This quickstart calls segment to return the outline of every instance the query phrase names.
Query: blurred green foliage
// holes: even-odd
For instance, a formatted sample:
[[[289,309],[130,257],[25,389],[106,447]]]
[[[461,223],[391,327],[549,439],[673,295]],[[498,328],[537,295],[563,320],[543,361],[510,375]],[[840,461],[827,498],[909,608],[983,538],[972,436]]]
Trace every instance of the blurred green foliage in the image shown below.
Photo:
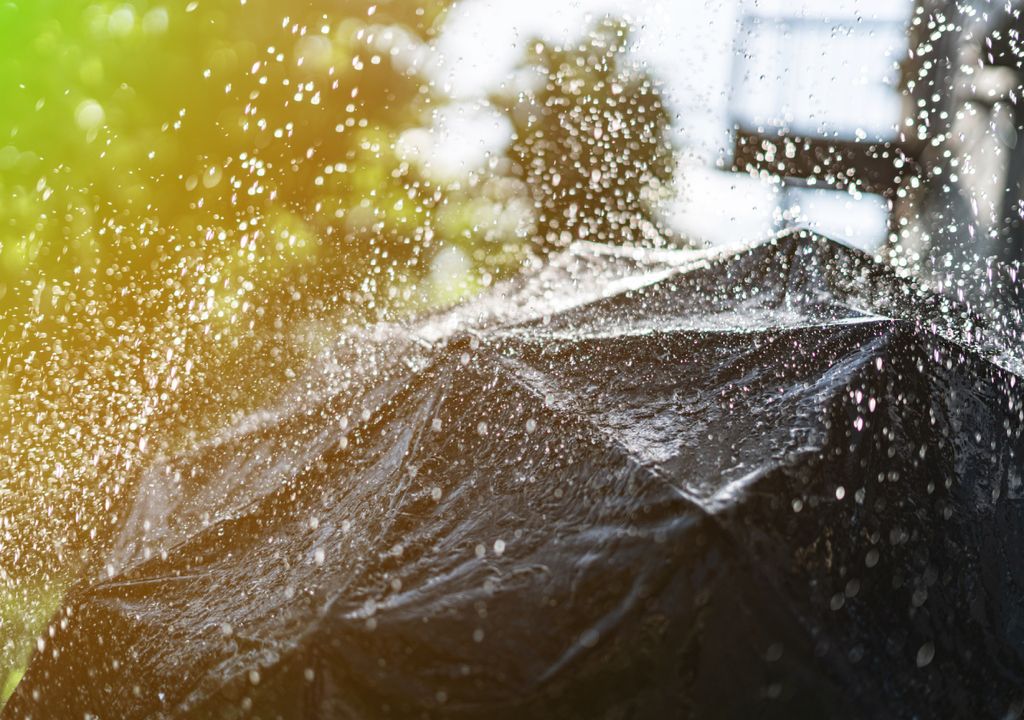
[[[604,18],[574,45],[554,46],[538,38],[528,43],[518,82],[495,99],[512,120],[515,138],[507,153],[516,177],[523,179],[536,212],[532,236],[542,247],[559,248],[577,239],[608,243],[654,245],[665,242],[669,233],[658,220],[656,209],[675,173],[677,157],[669,134],[671,118],[655,82],[647,72],[625,61],[631,38],[627,22]]]
[[[274,388],[290,369],[288,330],[301,319],[344,311],[372,318],[382,295],[411,283],[419,275],[431,210],[441,192],[396,154],[396,140],[403,130],[423,123],[435,98],[416,61],[446,6],[441,2],[209,0],[172,4],[26,0],[0,3],[0,339],[4,348],[3,385],[10,412],[3,457],[4,491],[39,508],[39,486],[53,486],[46,512],[80,512],[83,504],[65,492],[95,486],[63,477],[71,468],[121,466],[146,433],[139,419],[214,427],[225,409],[265,396],[252,383]],[[95,529],[71,515],[58,540]],[[33,529],[32,543],[53,550],[53,543]]]

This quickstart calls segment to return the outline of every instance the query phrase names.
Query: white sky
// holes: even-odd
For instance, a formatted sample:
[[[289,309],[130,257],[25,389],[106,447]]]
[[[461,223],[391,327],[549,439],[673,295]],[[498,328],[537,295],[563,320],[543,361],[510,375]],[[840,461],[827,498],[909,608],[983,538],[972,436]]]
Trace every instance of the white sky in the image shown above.
[[[451,10],[437,48],[440,62],[434,73],[436,82],[461,101],[439,116],[432,155],[444,173],[463,171],[481,163],[487,152],[500,152],[508,138],[508,125],[481,102],[501,84],[524,54],[526,44],[537,35],[551,41],[577,39],[593,17],[607,13],[629,19],[634,26],[634,55],[662,83],[686,156],[680,199],[669,214],[679,228],[714,242],[767,233],[777,204],[774,188],[712,168],[729,148],[729,128],[737,118],[754,125],[783,122],[796,130],[890,136],[900,116],[899,98],[893,90],[894,64],[904,53],[902,27],[910,13],[911,0],[665,0],[649,2],[614,0],[462,0]],[[885,212],[876,198],[858,199],[819,193],[797,195],[805,218],[835,235],[866,247],[877,243],[883,237]],[[786,30],[771,22],[741,26],[742,17],[788,17],[795,20]]]

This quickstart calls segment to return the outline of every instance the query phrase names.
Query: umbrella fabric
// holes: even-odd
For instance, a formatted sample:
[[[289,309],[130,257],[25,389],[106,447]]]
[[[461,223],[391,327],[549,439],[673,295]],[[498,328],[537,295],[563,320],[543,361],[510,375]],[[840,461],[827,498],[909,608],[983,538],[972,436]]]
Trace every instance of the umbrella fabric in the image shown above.
[[[139,477],[102,576],[73,590],[2,717],[13,718],[738,717],[1001,717],[1022,707],[1024,680],[1024,527],[1019,356],[1009,340],[1019,329],[1019,308],[1004,307],[997,324],[939,294],[926,292],[856,251],[801,231],[737,252],[648,252],[577,246],[550,267],[460,308],[407,325],[383,325],[347,335],[272,409],[252,417],[187,455],[164,460]]]

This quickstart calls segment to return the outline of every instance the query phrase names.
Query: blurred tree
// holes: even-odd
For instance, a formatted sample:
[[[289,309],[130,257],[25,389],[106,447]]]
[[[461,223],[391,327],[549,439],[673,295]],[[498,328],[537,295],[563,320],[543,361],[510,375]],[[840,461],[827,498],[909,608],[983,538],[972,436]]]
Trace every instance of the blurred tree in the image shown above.
[[[535,40],[530,43],[515,83],[493,101],[508,112],[516,134],[507,154],[516,174],[525,183],[535,211],[536,239],[544,249],[560,248],[577,239],[616,243],[657,243],[666,237],[654,210],[657,199],[675,174],[676,154],[668,135],[671,119],[655,82],[646,71],[626,62],[630,30],[625,22],[607,19],[598,22],[577,44],[562,47]]]
[[[117,522],[117,499],[145,458],[217,426],[228,412],[258,404],[291,377],[304,349],[293,341],[296,328],[340,312],[372,319],[416,278],[432,236],[432,211],[442,191],[410,167],[394,148],[401,132],[424,123],[436,98],[421,71],[426,46],[449,0],[198,0],[164,3],[151,0],[4,0],[0,5],[0,399],[6,405],[0,430],[5,440],[0,459],[0,584],[31,576],[35,588],[80,566],[81,552]]]

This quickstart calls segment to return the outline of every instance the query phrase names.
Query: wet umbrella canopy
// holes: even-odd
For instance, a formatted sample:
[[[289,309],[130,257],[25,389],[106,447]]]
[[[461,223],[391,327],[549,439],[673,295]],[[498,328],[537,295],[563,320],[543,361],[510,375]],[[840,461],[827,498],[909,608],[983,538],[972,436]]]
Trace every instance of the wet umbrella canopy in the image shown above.
[[[346,336],[278,407],[244,421],[204,447],[153,466],[137,481],[101,579],[75,588],[51,625],[3,718],[282,717],[870,717],[1005,716],[1024,702],[1022,414],[1017,305],[997,308],[1003,327],[949,298],[923,291],[857,252],[810,234],[794,233],[742,252],[641,252],[577,245],[534,278],[498,287],[482,301],[414,324],[381,326]]]

